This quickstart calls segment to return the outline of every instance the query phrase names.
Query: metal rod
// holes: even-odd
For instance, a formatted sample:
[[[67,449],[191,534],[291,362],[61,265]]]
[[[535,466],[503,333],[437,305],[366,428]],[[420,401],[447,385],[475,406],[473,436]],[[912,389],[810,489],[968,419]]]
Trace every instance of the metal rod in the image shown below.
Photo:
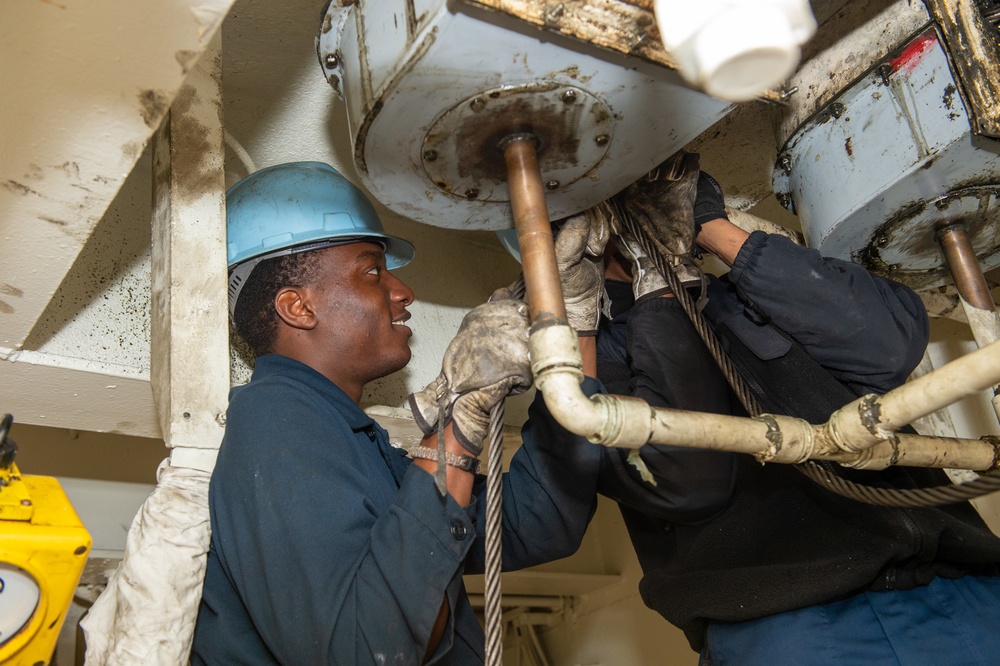
[[[996,454],[991,440],[949,440],[894,434],[903,425],[986,388],[1000,381],[1000,343],[977,350],[881,396],[868,395],[836,411],[825,425],[812,425],[803,419],[767,414],[754,419],[651,407],[641,399],[610,395],[585,396],[580,389],[579,352],[571,327],[561,324],[532,331],[529,341],[535,382],[555,420],[571,431],[603,445],[636,448],[651,443],[744,452],[770,462],[797,463],[809,459],[849,460],[863,466],[869,457],[881,457],[881,449],[867,456],[849,456],[877,446],[880,442],[899,440],[897,458],[906,458],[910,464],[928,464],[935,458],[940,466],[979,469]]]
[[[959,293],[960,301],[977,345],[981,348],[1000,340],[1000,316],[996,311],[993,298],[965,226],[959,222],[944,227],[938,230],[936,235]],[[999,420],[1000,418],[1000,387],[994,385],[991,403]]]
[[[819,427],[817,447],[821,450],[829,448],[851,451],[860,451],[873,446],[880,441],[892,439],[893,433],[906,424],[994,386],[1000,379],[1000,343],[995,343],[957,359],[929,373],[908,382],[880,396],[868,395],[854,401],[833,413],[827,423]]]
[[[861,469],[878,470],[897,465],[901,466],[935,468],[953,467],[981,471],[993,470],[998,461],[998,448],[996,438],[986,437],[976,440],[924,435],[897,434],[897,441],[884,441],[858,454],[829,458],[844,466]]]
[[[559,274],[556,261],[553,237],[545,199],[545,192],[537,157],[535,136],[527,133],[511,134],[500,142],[507,170],[508,186],[515,225],[517,230],[530,316],[533,325],[541,324],[566,323],[566,315]]]
[[[981,310],[994,311],[995,307],[989,288],[967,231],[963,224],[951,224],[938,230],[936,235],[959,293],[968,303]]]
[[[556,611],[563,610],[566,604],[562,597],[552,597],[536,595],[512,595],[508,594],[503,596],[502,605],[507,608],[543,608]],[[473,608],[484,608],[487,602],[484,595],[470,593],[468,597]]]

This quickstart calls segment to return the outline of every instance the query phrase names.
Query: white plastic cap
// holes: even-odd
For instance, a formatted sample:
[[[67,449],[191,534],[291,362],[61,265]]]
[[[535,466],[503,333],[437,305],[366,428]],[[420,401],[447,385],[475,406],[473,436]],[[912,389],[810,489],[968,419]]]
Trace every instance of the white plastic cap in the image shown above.
[[[654,6],[666,47],[677,59],[681,74],[690,82],[711,95],[734,102],[747,101],[778,85],[792,74],[800,58],[800,45],[814,33],[816,24],[805,0],[702,0],[695,12],[685,0],[658,0]],[[678,44],[671,39],[683,39]]]

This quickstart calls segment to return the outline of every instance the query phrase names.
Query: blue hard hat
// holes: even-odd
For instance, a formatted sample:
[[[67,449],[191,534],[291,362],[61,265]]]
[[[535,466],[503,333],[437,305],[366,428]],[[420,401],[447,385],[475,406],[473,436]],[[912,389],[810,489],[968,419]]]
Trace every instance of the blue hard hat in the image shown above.
[[[513,228],[509,229],[499,230],[495,232],[502,245],[520,264],[521,262],[521,257],[518,239],[517,229]]]
[[[227,250],[229,271],[229,307],[232,314],[240,291],[254,266],[268,258],[354,242],[371,241],[383,245],[387,268],[394,269],[407,265],[414,257],[414,247],[408,241],[386,234],[374,208],[364,193],[329,165],[318,162],[297,162],[277,165],[258,170],[232,186],[226,194]]]

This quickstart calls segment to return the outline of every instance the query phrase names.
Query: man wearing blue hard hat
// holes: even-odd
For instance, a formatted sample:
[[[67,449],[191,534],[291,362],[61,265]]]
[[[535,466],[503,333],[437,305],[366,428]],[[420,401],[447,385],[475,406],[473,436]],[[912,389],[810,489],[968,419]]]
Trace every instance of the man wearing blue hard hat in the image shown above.
[[[191,660],[193,664],[482,664],[484,635],[462,586],[462,574],[483,571],[484,478],[476,473],[492,407],[506,396],[530,387],[526,307],[502,291],[467,315],[446,353],[439,378],[410,398],[427,438],[411,455],[390,445],[386,432],[358,407],[366,383],[402,369],[410,360],[408,310],[415,294],[390,271],[413,259],[413,245],[385,233],[374,209],[363,193],[328,165],[304,161],[262,169],[239,182],[227,193],[229,305],[235,329],[257,357],[251,382],[232,390],[225,434],[210,487],[212,540]],[[594,507],[599,450],[566,432],[552,420],[537,399],[503,485],[504,568],[520,568],[574,553]],[[444,425],[446,493],[442,496],[435,483],[439,421]],[[427,405],[443,395],[444,421]],[[596,380],[587,380],[585,390],[597,391]]]

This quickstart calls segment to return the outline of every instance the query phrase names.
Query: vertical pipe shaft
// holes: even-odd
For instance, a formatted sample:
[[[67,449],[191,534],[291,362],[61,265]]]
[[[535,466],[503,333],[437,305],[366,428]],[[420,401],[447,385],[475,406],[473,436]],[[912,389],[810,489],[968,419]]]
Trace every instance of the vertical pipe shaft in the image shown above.
[[[547,323],[566,323],[566,315],[550,223],[547,210],[542,179],[537,157],[535,137],[531,134],[521,133],[508,136],[500,144],[506,164],[512,211],[518,235],[527,298],[532,324]]]
[[[980,348],[1000,340],[1000,316],[996,312],[994,302],[966,228],[962,223],[946,225],[939,229],[936,235],[955,283],[975,341]],[[994,385],[992,403],[995,412],[1000,420],[1000,387]]]
[[[965,301],[979,309],[993,312],[995,308],[990,291],[966,229],[962,224],[951,224],[938,230],[937,237],[959,293]]]

